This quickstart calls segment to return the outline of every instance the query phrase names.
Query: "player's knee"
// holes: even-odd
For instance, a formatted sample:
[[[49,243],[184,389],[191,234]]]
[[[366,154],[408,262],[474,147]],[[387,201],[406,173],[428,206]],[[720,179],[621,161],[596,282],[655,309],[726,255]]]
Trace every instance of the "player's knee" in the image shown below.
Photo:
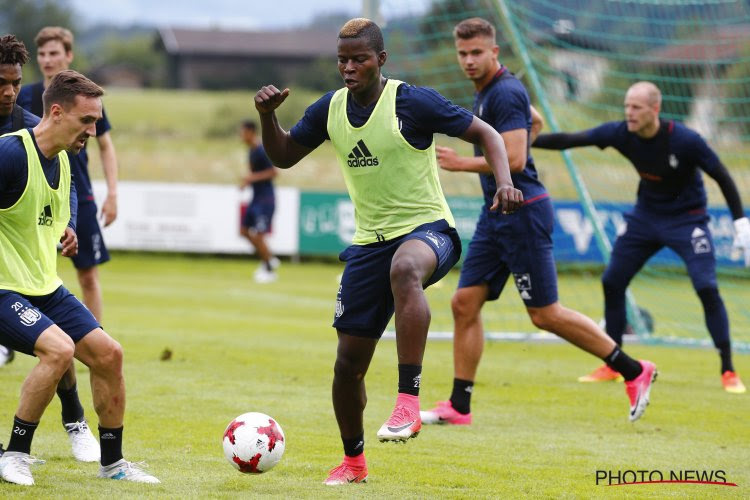
[[[63,335],[57,335],[53,338],[49,339],[37,348],[35,352],[39,358],[41,363],[48,365],[55,373],[56,377],[61,377],[69,367],[74,359],[75,345],[73,341],[70,337]]]
[[[107,341],[98,346],[94,358],[93,366],[89,366],[93,370],[119,373],[122,369],[123,357],[124,356],[122,346],[115,340],[109,337]]]
[[[546,308],[529,308],[527,311],[534,326],[542,330],[549,331],[556,331],[556,317],[553,310]]]
[[[601,279],[602,285],[605,295],[608,295],[620,293],[624,293],[626,288],[626,283],[624,283],[613,273],[605,271]]]
[[[719,293],[718,288],[710,286],[696,291],[702,303],[703,307],[706,312],[712,312],[720,309],[723,305],[723,301]]]
[[[455,293],[451,300],[451,307],[454,319],[458,321],[465,321],[476,317],[479,313],[479,308],[468,296],[459,292]]]
[[[417,286],[421,287],[422,280],[419,271],[419,266],[416,258],[409,255],[403,255],[393,261],[390,270],[390,279],[392,288],[394,293],[401,289],[412,288]]]
[[[90,289],[94,288],[98,286],[98,278],[95,267],[90,268],[81,270],[80,269],[78,275],[79,283],[82,289]]]
[[[354,381],[363,379],[366,371],[357,360],[344,356],[339,355],[336,360],[334,366],[334,375],[336,379],[344,381]]]

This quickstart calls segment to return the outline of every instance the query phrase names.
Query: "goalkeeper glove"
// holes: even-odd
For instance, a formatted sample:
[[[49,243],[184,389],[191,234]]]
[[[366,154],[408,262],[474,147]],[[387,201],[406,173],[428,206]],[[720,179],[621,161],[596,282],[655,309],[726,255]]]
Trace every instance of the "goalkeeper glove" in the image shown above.
[[[733,244],[734,248],[743,252],[744,256],[744,263],[745,267],[750,267],[750,221],[746,216],[733,221],[735,232]]]

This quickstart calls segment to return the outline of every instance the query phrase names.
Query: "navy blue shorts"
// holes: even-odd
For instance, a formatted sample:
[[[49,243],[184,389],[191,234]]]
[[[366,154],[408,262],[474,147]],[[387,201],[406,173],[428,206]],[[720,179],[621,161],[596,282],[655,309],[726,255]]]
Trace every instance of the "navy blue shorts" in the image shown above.
[[[705,213],[691,214],[665,215],[634,211],[624,215],[627,224],[625,232],[618,237],[614,245],[610,261],[604,273],[603,280],[618,283],[626,286],[647,261],[652,256],[665,246],[671,249],[680,256],[685,263],[695,291],[717,287],[716,264],[713,241],[708,225],[709,217]]]
[[[104,242],[102,234],[97,218],[97,207],[95,203],[83,203],[78,206],[78,210],[76,228],[76,232],[78,239],[78,254],[72,258],[74,266],[78,269],[87,269],[111,260]]]
[[[418,226],[410,233],[390,241],[374,243],[369,245],[352,245],[340,254],[339,259],[346,263],[338,292],[333,327],[351,335],[379,339],[384,331],[394,312],[394,300],[391,289],[390,272],[392,258],[402,243],[414,239],[422,241],[432,248],[437,258],[436,270],[424,285],[424,289],[438,281],[458,262],[461,252],[461,244],[458,233],[444,220]]]
[[[487,300],[496,300],[500,295],[511,273],[520,296],[527,307],[543,307],[558,301],[556,268],[553,253],[552,233],[554,226],[554,215],[551,200],[547,198],[525,206],[515,213],[503,215],[492,213],[482,212],[462,266],[458,288],[476,286],[486,283],[489,289]]]
[[[271,232],[272,224],[272,219],[275,209],[275,201],[273,198],[269,200],[253,200],[247,208],[242,218],[241,225],[242,227],[257,233],[263,234]]]
[[[5,290],[0,291],[0,344],[23,353],[33,355],[35,343],[42,332],[54,324],[61,328],[76,343],[100,325],[89,310],[73,295],[62,285],[51,294],[43,296],[28,296]]]

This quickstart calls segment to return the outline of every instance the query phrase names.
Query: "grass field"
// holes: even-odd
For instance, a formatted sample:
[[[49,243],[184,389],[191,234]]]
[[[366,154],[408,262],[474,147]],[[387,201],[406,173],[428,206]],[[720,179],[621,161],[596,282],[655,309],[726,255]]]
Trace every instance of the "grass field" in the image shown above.
[[[418,438],[404,446],[378,444],[374,433],[392,409],[397,384],[395,342],[382,340],[368,374],[369,403],[365,416],[370,483],[331,490],[321,484],[329,468],[339,463],[342,453],[329,395],[336,341],[330,325],[340,265],[320,263],[282,264],[279,282],[261,287],[251,281],[255,263],[246,260],[164,255],[116,254],[112,262],[101,268],[106,300],[105,328],[124,345],[128,399],[124,452],[131,461],[146,460],[162,485],[123,484],[95,479],[96,465],[74,463],[59,421],[59,402],[52,402],[35,436],[32,453],[48,462],[34,469],[37,485],[26,489],[0,482],[0,497],[27,498],[244,498],[265,497],[288,498],[591,498],[744,498],[750,497],[750,434],[747,423],[750,398],[721,391],[715,354],[710,350],[631,346],[630,353],[656,361],[661,371],[647,414],[634,425],[627,421],[627,401],[621,384],[582,385],[574,379],[596,365],[596,360],[566,344],[488,343],[473,400],[474,426],[461,428],[425,428]],[[233,417],[248,411],[262,411],[278,419],[287,436],[286,454],[279,465],[266,475],[250,476],[237,473],[224,459],[220,441],[225,427]],[[610,487],[596,484],[596,470],[716,471],[725,470],[726,480],[740,487],[665,484]],[[422,391],[423,407],[448,396],[452,377],[451,343],[431,341],[425,358]],[[6,442],[21,382],[33,363],[32,358],[21,356],[0,371],[0,441]],[[436,323],[444,323],[454,274],[446,285],[429,294]],[[96,426],[85,369],[79,365],[80,392],[90,421]],[[62,278],[77,292],[71,265],[60,262]],[[580,275],[562,275],[561,289],[582,286]],[[736,356],[738,372],[750,375],[750,356]],[[170,361],[159,360],[165,348],[174,352]]]

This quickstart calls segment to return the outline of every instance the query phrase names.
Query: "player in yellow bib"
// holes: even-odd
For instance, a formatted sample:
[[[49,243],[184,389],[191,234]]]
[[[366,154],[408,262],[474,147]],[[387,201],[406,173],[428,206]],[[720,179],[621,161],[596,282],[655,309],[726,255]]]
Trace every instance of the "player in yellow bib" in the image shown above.
[[[397,400],[392,415],[376,434],[381,441],[407,441],[421,430],[418,395],[430,313],[423,289],[441,279],[460,258],[460,241],[439,182],[433,133],[444,133],[481,146],[498,184],[492,208],[505,213],[515,211],[522,203],[522,194],[513,187],[503,140],[495,130],[466,110],[453,105],[434,90],[416,87],[382,76],[381,69],[387,58],[380,28],[370,20],[360,18],[347,21],[338,34],[338,68],[346,87],[327,94],[308,108],[304,116],[288,133],[279,126],[275,112],[289,94],[288,88],[282,91],[269,84],[256,93],[255,104],[260,116],[264,147],[275,166],[288,169],[326,140],[332,141],[355,211],[356,227],[352,245],[339,256],[346,264],[337,298],[334,323],[338,336],[337,358],[334,367],[333,404],[345,453],[343,463],[331,470],[325,484],[332,485],[365,482],[368,473],[364,455],[363,413],[366,402],[364,379],[378,341],[395,311],[399,379]]]
[[[0,458],[0,478],[9,482],[29,486],[35,484],[29,465],[40,461],[30,456],[32,438],[44,411],[53,397],[59,381],[75,357],[89,367],[94,405],[99,418],[101,461],[98,477],[154,483],[159,481],[122,457],[122,436],[125,399],[121,346],[102,330],[95,318],[62,284],[56,270],[58,240],[62,241],[63,255],[70,256],[77,252],[77,239],[73,228],[68,224],[71,217],[71,177],[67,151],[77,154],[95,133],[95,124],[102,115],[102,89],[79,73],[67,70],[55,75],[43,95],[44,117],[34,128],[25,128],[0,138],[0,343],[20,352],[38,357],[39,361],[24,381],[8,447]]]

